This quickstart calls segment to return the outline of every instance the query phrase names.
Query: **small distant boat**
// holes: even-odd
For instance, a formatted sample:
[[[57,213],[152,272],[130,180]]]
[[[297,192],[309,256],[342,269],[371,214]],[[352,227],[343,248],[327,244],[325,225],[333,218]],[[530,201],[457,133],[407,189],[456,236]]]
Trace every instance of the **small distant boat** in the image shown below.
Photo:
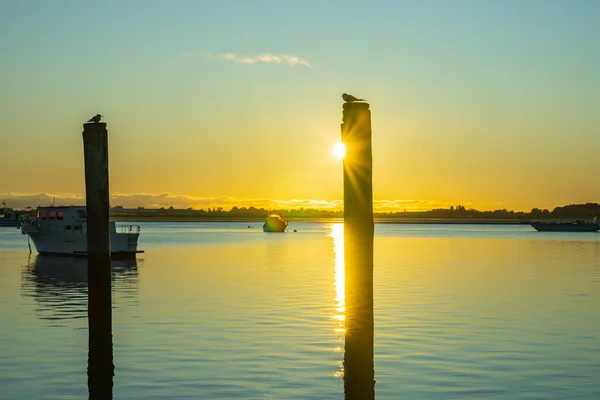
[[[288,222],[279,215],[273,214],[267,217],[263,226],[263,232],[285,232],[288,225]]]
[[[545,232],[597,232],[600,228],[600,223],[597,222],[597,217],[591,222],[587,222],[583,220],[566,221],[554,222],[545,222],[539,221],[535,222],[531,222],[531,226],[538,231]]]
[[[21,224],[21,213],[16,211],[11,208],[6,208],[6,202],[2,202],[3,207],[0,210],[0,227],[19,227]]]
[[[21,231],[29,236],[39,254],[82,255],[87,256],[87,208],[83,206],[61,206],[59,207],[38,207],[35,218],[23,221]],[[117,227],[114,221],[109,221],[110,249],[112,258],[134,258],[136,254],[145,252],[137,249],[140,227],[136,225],[121,225]]]

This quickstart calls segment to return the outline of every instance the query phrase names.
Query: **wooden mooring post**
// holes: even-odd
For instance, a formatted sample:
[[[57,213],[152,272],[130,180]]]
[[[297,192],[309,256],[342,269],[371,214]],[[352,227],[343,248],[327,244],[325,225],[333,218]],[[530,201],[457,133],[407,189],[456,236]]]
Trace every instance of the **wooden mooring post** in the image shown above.
[[[341,126],[342,141],[347,149],[343,163],[344,189],[344,248],[345,270],[345,341],[344,364],[344,391],[346,400],[369,400],[375,398],[374,359],[373,273],[373,247],[374,231],[373,208],[372,171],[371,115],[368,102],[348,102],[343,105],[343,122]]]
[[[108,134],[105,123],[97,122],[83,124],[83,141],[85,169],[87,229],[88,293],[88,318],[89,340],[88,367],[88,387],[90,399],[112,399],[112,393],[114,370],[112,348],[112,317],[110,239],[109,226],[109,190],[108,167]]]

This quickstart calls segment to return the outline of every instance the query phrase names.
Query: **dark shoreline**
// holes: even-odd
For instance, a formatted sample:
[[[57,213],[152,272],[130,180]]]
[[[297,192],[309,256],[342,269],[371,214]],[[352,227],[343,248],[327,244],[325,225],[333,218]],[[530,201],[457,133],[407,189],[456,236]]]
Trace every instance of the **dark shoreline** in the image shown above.
[[[375,218],[375,224],[458,224],[463,225],[467,224],[472,225],[530,225],[530,220],[506,219],[481,219],[469,218],[457,219],[409,218]],[[233,217],[229,218],[217,217],[194,217],[184,216],[180,217],[166,216],[111,216],[111,219],[118,222],[166,222],[170,223],[175,222],[225,222],[248,223],[260,223],[264,222],[264,218],[251,218]],[[323,223],[342,223],[344,218],[288,218],[289,223],[300,222]]]

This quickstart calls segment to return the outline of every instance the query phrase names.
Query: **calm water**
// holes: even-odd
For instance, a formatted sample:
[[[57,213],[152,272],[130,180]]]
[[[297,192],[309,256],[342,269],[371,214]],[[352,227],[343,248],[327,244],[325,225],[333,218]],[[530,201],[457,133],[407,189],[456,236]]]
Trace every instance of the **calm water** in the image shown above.
[[[114,399],[343,399],[344,282],[342,225],[293,223],[297,233],[264,234],[256,222],[250,230],[244,223],[142,223],[141,248],[147,251],[135,261],[113,264]],[[541,233],[520,226],[377,225],[375,241],[375,357],[376,393],[377,399],[600,399],[600,234]],[[87,397],[86,261],[64,258],[28,256],[27,237],[14,228],[0,228],[0,399],[80,399]]]

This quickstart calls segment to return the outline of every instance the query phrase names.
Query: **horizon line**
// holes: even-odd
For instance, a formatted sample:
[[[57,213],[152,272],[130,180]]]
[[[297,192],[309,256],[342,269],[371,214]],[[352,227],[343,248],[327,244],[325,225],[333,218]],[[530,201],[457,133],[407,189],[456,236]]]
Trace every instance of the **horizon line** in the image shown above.
[[[241,198],[232,196],[202,197],[183,195],[176,195],[166,192],[156,194],[145,193],[131,194],[125,194],[117,193],[110,196],[110,208],[121,207],[128,209],[136,209],[141,207],[148,210],[173,208],[179,210],[222,209],[227,212],[234,208],[251,208],[271,210],[295,210],[306,209],[328,211],[343,211],[343,200],[290,199],[286,200],[269,198]],[[402,212],[423,212],[461,206],[468,210],[485,211],[503,210],[528,213],[535,209],[546,210],[577,204],[598,204],[591,202],[570,203],[559,205],[551,205],[547,204],[533,207],[528,210],[522,207],[510,208],[502,201],[492,202],[451,201],[436,200],[374,199],[373,204],[373,211],[379,213]],[[35,208],[44,204],[51,205],[85,205],[85,196],[78,194],[18,193],[10,192],[0,195],[0,201],[5,200],[9,208],[23,209],[27,207]]]

